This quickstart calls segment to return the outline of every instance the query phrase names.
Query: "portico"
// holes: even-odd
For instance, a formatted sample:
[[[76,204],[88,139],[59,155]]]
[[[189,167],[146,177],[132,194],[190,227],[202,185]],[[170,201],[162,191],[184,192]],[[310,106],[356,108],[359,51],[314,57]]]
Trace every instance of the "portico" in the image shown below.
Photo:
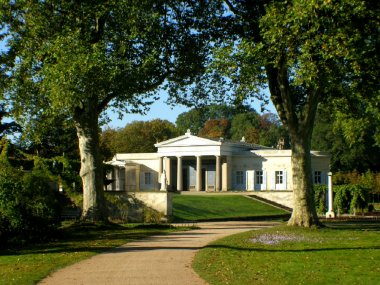
[[[159,143],[155,144],[158,150],[157,153],[159,156],[159,177],[164,171],[166,175],[167,184],[171,190],[184,191],[227,191],[231,185],[231,167],[229,167],[231,160],[231,156],[234,152],[233,145],[224,141],[223,139],[215,140],[206,139],[194,136],[188,131],[185,135]]]
[[[165,156],[159,158],[159,177],[162,177],[163,173],[165,173],[166,183],[170,189],[166,190],[189,191],[227,191],[229,181],[227,169],[227,157],[218,155],[214,156],[208,155],[199,155],[195,156]],[[223,176],[222,168],[222,160],[225,169]],[[225,176],[225,179],[221,178]]]

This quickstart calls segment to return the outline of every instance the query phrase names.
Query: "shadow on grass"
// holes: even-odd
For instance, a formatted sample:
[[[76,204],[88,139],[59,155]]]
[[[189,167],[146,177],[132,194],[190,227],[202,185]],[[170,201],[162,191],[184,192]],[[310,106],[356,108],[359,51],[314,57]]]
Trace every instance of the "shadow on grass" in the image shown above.
[[[257,247],[253,248],[248,248],[238,247],[223,245],[209,245],[204,248],[217,249],[227,249],[241,251],[252,252],[256,251],[257,252],[282,252],[286,253],[287,252],[291,253],[302,252],[322,252],[335,251],[356,250],[379,250],[380,246],[372,246],[364,247],[366,246],[350,247],[342,247],[338,248],[334,247],[330,248],[326,247],[327,248],[313,248],[291,249],[280,249],[272,248],[274,249]]]
[[[173,216],[173,222],[184,223],[191,223],[204,222],[233,221],[272,221],[277,220],[286,221],[290,218],[290,214],[281,214],[279,215],[271,215],[251,216],[234,217],[210,218],[201,218],[194,220],[185,220],[180,218],[176,216]]]
[[[110,223],[105,224],[83,223],[76,223],[66,227],[64,227],[58,230],[53,236],[50,242],[33,244],[20,245],[16,244],[0,250],[0,255],[14,255],[35,254],[83,252],[91,252],[100,253],[114,248],[117,240],[122,241],[122,244],[136,240],[146,238],[152,235],[158,235],[166,233],[168,229],[174,229],[174,226],[165,224],[161,225],[153,224],[147,224],[137,225],[133,227],[126,227],[121,225]]]
[[[365,231],[380,231],[380,221],[376,220],[372,221],[370,220],[366,220],[368,221],[324,221],[324,223],[323,223],[326,227],[330,229],[340,230],[344,230]]]

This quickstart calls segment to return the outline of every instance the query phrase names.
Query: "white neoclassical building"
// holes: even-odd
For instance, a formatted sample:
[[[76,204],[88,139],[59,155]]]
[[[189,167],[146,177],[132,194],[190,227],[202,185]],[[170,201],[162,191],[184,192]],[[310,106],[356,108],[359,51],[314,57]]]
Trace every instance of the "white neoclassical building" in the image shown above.
[[[281,150],[248,143],[243,140],[239,142],[221,139],[217,140],[198,137],[193,135],[188,131],[185,135],[155,144],[157,148],[157,153],[124,153],[116,154],[108,164],[112,165],[112,173],[108,173],[108,179],[113,182],[106,186],[106,190],[134,192],[145,191],[226,191],[230,190],[251,191],[292,191],[292,183],[291,150]],[[316,184],[326,184],[329,167],[330,157],[328,153],[316,151],[311,151],[311,157],[313,172],[313,179]]]

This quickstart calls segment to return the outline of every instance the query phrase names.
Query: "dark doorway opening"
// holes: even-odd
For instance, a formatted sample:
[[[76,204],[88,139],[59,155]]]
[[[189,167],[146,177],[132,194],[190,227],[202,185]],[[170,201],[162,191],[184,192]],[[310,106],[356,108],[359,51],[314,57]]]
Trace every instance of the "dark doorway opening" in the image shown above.
[[[183,186],[182,184],[183,188],[181,188],[185,191],[189,191],[189,181],[188,172],[188,168],[186,167],[187,168],[183,168],[182,170]]]

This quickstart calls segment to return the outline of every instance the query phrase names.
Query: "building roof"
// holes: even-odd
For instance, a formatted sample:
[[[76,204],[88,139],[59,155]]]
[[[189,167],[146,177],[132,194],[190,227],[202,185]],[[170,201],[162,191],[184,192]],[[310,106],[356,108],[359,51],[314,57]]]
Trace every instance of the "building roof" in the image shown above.
[[[240,153],[249,151],[253,150],[266,149],[273,149],[271,148],[255,144],[252,144],[245,142],[244,137],[241,141],[237,141],[227,140],[222,138],[218,139],[211,139],[199,137],[191,134],[192,133],[188,130],[184,135],[174,138],[155,144],[155,147],[157,147],[157,153],[162,156],[173,156],[202,155],[200,156],[209,155],[228,155]]]

